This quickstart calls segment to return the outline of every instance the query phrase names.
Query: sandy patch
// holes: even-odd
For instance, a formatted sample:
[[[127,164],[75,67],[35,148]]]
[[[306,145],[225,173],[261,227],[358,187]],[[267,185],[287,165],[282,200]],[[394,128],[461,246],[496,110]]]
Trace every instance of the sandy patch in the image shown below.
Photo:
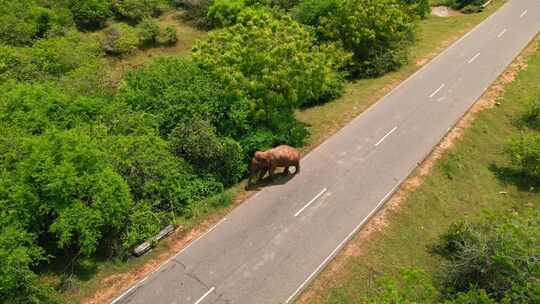
[[[431,8],[431,14],[435,16],[442,17],[451,17],[460,16],[464,14],[461,12],[445,6],[437,6]]]

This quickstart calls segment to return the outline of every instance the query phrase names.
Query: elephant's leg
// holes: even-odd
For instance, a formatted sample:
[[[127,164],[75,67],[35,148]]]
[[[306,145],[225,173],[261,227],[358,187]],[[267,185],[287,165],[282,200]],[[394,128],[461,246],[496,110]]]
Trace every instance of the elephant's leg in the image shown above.
[[[259,182],[260,181],[263,179],[267,172],[267,169],[264,169],[260,170],[258,178]]]
[[[276,169],[276,166],[274,165],[272,165],[269,170],[269,175],[272,180],[274,177],[274,173]]]

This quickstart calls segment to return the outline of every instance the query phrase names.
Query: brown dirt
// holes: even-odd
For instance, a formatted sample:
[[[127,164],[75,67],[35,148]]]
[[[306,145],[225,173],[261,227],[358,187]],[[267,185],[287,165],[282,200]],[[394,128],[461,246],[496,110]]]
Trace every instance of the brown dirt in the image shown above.
[[[440,17],[451,17],[462,16],[463,14],[461,11],[455,10],[451,8],[444,6],[439,6],[435,7],[432,7],[431,10],[431,14]]]
[[[426,177],[431,171],[434,165],[455,143],[461,139],[466,129],[471,126],[479,112],[496,106],[505,89],[505,86],[513,81],[520,71],[526,68],[526,58],[539,49],[540,34],[534,40],[497,79],[454,127],[447,134],[422,163],[415,170],[408,179],[404,181],[397,192],[390,199],[379,212],[375,214],[355,237],[351,240],[337,257],[329,264],[327,268],[298,299],[296,303],[304,304],[309,303],[315,299],[320,299],[322,291],[332,286],[344,268],[351,257],[359,257],[362,253],[362,244],[375,236],[376,232],[380,231],[389,225],[389,216],[393,213],[398,212],[410,193],[423,184]]]

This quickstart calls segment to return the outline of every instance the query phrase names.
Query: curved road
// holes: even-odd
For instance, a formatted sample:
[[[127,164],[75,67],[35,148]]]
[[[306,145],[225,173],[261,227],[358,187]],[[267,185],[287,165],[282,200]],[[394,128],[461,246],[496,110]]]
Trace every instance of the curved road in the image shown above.
[[[482,23],[303,159],[302,172],[290,180],[264,189],[234,210],[225,218],[150,275],[132,287],[111,303],[194,304],[225,303],[291,303],[345,244],[393,193],[400,184],[423,159],[540,30],[540,0],[512,0]]]

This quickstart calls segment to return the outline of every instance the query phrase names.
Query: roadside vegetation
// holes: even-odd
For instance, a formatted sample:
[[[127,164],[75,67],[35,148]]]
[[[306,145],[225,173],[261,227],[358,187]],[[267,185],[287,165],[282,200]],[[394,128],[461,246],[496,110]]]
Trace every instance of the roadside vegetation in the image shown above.
[[[410,73],[409,50],[418,46],[420,20],[429,15],[429,3],[424,0],[360,0],[289,1],[267,0],[203,1],[194,5],[187,1],[138,0],[46,1],[38,0],[0,1],[0,235],[0,303],[42,303],[73,302],[85,281],[94,277],[98,265],[112,261],[121,269],[134,246],[149,238],[166,225],[188,222],[203,212],[228,205],[233,198],[229,189],[245,177],[247,160],[254,151],[283,143],[299,147],[322,139],[318,123],[305,114],[331,106],[360,82],[388,83],[384,77],[393,77],[404,65]],[[185,38],[175,25],[180,20],[200,27],[187,30]],[[165,54],[169,56],[146,57],[141,54]],[[191,52],[187,51],[198,37]]]
[[[537,38],[524,54],[528,59],[520,59],[519,68],[523,68],[512,83],[505,86],[503,95],[492,101],[493,107],[480,112],[472,124],[436,164],[423,183],[386,215],[386,226],[369,237],[369,242],[362,243],[362,249],[356,255],[342,258],[338,271],[326,272],[302,300],[303,303],[538,303],[540,299],[540,222],[538,165],[540,160],[538,118],[540,98],[538,79],[540,72],[540,51]]]
[[[475,13],[483,10],[485,5],[489,0],[431,0],[433,6],[438,6],[440,5],[447,6],[453,9],[461,11],[465,13]]]

